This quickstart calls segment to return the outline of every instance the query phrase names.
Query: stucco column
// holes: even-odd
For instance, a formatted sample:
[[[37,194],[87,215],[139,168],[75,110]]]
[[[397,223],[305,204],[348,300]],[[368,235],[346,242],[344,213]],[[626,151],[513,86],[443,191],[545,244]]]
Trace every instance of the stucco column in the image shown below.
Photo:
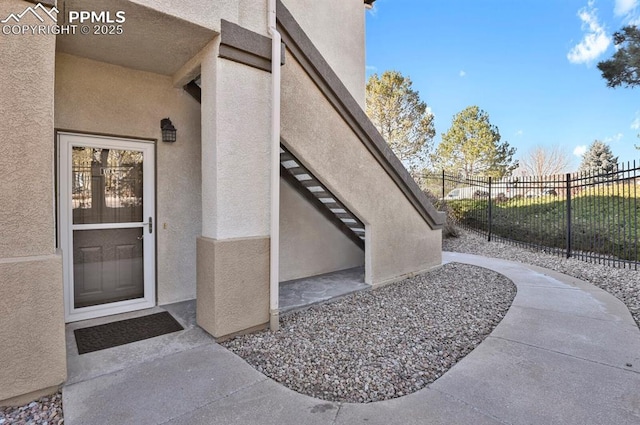
[[[212,43],[201,65],[202,107],[202,237],[198,239],[197,312],[198,324],[214,336],[220,337],[264,326],[269,320],[269,221],[270,199],[269,195],[270,117],[270,76],[268,72],[218,57],[219,43]]]
[[[0,151],[0,309],[2,316],[0,330],[0,405],[17,403],[37,397],[43,393],[51,392],[66,379],[66,361],[61,257],[56,253],[55,242],[54,171],[54,138],[53,123],[55,52],[55,35],[7,34],[0,33]],[[12,14],[19,14],[35,4],[20,0],[7,0],[0,3],[0,20]],[[36,25],[41,23],[32,15],[25,15],[20,21],[21,25]]]

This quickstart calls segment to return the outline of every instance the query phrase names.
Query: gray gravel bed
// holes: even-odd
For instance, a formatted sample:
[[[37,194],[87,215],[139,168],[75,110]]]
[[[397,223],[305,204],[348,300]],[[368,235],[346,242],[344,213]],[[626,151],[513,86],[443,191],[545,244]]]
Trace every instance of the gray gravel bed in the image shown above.
[[[640,326],[640,271],[613,267],[595,263],[586,262],[581,260],[556,256],[552,254],[498,242],[487,242],[486,238],[474,233],[466,231],[461,231],[460,237],[443,240],[443,250],[481,255],[526,263],[551,269],[588,282],[603,289],[621,300],[628,308],[637,324]]]
[[[515,296],[516,286],[505,277],[489,270],[467,265],[451,263],[422,275],[374,290],[353,294],[329,303],[313,306],[308,309],[290,314],[281,319],[281,329],[277,332],[264,332],[241,336],[222,344],[237,354],[259,371],[295,391],[329,401],[366,403],[399,397],[417,391],[438,378],[478,345],[504,317]]]
[[[17,407],[0,407],[0,425],[61,425],[64,423],[62,407],[62,400],[61,393],[59,392],[51,396],[43,397],[38,400],[23,406]]]

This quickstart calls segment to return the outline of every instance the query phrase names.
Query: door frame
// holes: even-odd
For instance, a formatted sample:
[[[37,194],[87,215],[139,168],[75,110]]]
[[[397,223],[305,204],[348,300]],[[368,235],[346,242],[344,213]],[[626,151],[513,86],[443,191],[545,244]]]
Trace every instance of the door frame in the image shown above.
[[[155,141],[146,140],[60,131],[56,133],[58,158],[57,168],[58,172],[57,186],[58,200],[58,238],[63,257],[64,305],[66,323],[149,308],[156,306],[156,240],[157,226],[153,225],[153,231],[149,232],[149,222],[141,222],[110,224],[103,224],[104,228],[143,228],[144,297],[140,298],[79,308],[75,308],[73,273],[73,231],[72,180],[71,155],[73,146],[135,150],[143,152],[143,219],[147,221],[150,216],[155,224]],[[88,225],[74,225],[80,228]]]

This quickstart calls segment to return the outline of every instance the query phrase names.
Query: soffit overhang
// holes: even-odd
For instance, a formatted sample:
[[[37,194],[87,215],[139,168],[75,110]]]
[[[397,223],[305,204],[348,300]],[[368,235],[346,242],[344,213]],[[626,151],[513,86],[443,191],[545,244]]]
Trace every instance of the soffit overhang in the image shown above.
[[[116,12],[124,11],[125,23],[104,24],[108,30],[110,25],[122,25],[122,34],[100,35],[93,34],[95,26],[101,23],[72,23],[77,26],[75,34],[61,34],[57,36],[57,51],[134,69],[166,75],[172,75],[209,43],[218,33],[213,30],[126,0],[105,0],[98,2],[94,0],[67,0],[58,3],[59,15],[58,25],[66,25],[69,11],[86,11],[109,12],[112,19],[116,18]],[[81,34],[81,25],[89,25],[90,34]]]

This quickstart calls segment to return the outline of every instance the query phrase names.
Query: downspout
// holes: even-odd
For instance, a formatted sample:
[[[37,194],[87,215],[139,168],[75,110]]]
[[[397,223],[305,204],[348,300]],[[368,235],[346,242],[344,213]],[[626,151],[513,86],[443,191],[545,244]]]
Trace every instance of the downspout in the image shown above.
[[[276,27],[276,0],[268,0],[268,31],[272,38],[271,70],[272,74],[272,91],[271,95],[272,105],[271,130],[271,191],[270,232],[270,330],[276,332],[279,328],[279,228],[280,212],[279,208],[280,202],[280,107],[281,73],[280,65],[281,61],[281,36]]]

